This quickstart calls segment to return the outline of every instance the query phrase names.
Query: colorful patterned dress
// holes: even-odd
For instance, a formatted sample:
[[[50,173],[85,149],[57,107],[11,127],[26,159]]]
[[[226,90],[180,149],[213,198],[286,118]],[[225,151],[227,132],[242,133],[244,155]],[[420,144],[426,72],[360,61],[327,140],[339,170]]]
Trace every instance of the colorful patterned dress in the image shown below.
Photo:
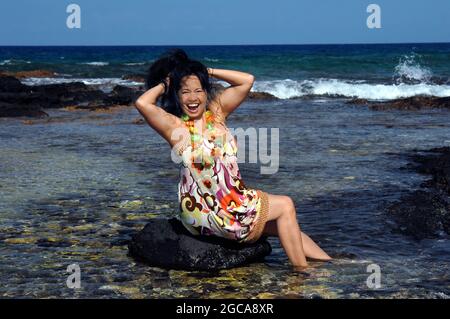
[[[214,118],[214,127],[221,125],[226,133],[216,137],[217,132],[207,131],[194,146],[186,137],[177,150],[178,155],[182,157],[178,195],[180,206],[180,219],[189,232],[195,235],[213,235],[241,242],[251,243],[257,241],[261,235],[267,220],[269,207],[267,194],[259,190],[247,188],[242,180],[237,163],[237,146],[235,140],[225,125]]]

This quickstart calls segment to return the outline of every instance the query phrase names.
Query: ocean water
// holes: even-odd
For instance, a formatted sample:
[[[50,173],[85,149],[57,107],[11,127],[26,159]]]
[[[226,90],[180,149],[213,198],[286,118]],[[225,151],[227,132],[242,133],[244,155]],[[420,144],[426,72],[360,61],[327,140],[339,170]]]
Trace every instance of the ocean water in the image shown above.
[[[450,44],[440,44],[363,45],[257,46],[201,46],[183,47],[191,57],[197,59],[210,67],[242,70],[254,74],[257,80],[253,90],[267,92],[283,99],[298,97],[322,96],[327,97],[356,97],[370,99],[391,99],[419,95],[450,96]],[[129,85],[140,85],[132,81],[123,81],[122,76],[129,74],[145,74],[149,64],[170,48],[162,46],[134,47],[0,47],[0,69],[14,71],[42,69],[51,70],[58,73],[57,79],[26,79],[25,84],[49,83],[80,80],[88,84],[103,84],[106,88],[116,84]]]
[[[427,177],[402,168],[408,163],[407,154],[412,150],[450,145],[450,113],[446,110],[398,111],[372,111],[366,107],[345,104],[352,97],[363,97],[376,100],[420,94],[425,90],[439,96],[448,96],[450,44],[410,45],[335,46],[275,46],[185,47],[186,51],[211,67],[236,69],[251,72],[258,78],[253,90],[271,92],[282,99],[274,101],[245,101],[229,119],[229,128],[278,128],[280,153],[277,174],[261,175],[261,162],[239,164],[245,184],[275,194],[289,195],[294,199],[301,228],[336,259],[331,263],[312,263],[306,274],[293,273],[277,239],[270,239],[274,251],[263,262],[215,273],[166,270],[141,264],[127,256],[127,240],[152,217],[175,217],[177,209],[178,166],[171,161],[169,147],[150,127],[132,124],[140,115],[132,106],[107,113],[58,109],[47,109],[50,118],[33,120],[31,125],[22,118],[0,118],[0,296],[34,298],[172,298],[181,297],[204,298],[408,298],[450,298],[450,284],[448,268],[450,260],[450,237],[444,234],[432,239],[417,240],[400,232],[385,210],[388,205],[420,185]],[[106,89],[122,80],[122,75],[145,72],[147,65],[167,48],[161,47],[4,48],[0,49],[0,69],[13,71],[40,69],[53,70],[61,75],[56,79],[23,79],[25,83],[46,83],[79,79]],[[69,289],[66,285],[69,264],[79,264],[81,271],[81,289]],[[366,285],[373,263],[381,268],[381,287],[374,289]],[[127,81],[125,85],[141,85]]]

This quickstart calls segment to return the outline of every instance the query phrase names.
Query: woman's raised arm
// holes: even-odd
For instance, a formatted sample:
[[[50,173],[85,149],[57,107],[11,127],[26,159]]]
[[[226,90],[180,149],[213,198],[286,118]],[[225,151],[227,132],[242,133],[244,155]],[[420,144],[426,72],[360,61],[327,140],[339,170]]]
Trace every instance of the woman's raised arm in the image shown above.
[[[175,116],[167,112],[163,109],[156,105],[158,99],[164,92],[164,85],[165,84],[161,83],[148,90],[137,99],[135,103],[135,106],[140,113],[145,119],[150,126],[172,145],[176,142],[171,140],[172,131],[176,128],[180,126],[181,120]]]
[[[226,117],[232,112],[244,101],[252,87],[254,82],[254,76],[248,73],[237,71],[232,70],[216,69],[208,68],[208,72],[210,76],[227,82],[232,85],[225,89],[216,99],[220,105],[223,112]]]

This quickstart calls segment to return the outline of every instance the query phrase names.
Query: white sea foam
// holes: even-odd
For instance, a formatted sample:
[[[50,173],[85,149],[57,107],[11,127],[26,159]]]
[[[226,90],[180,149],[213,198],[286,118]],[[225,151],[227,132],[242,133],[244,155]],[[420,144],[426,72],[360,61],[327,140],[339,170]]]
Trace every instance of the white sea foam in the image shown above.
[[[403,83],[397,84],[379,84],[365,83],[362,81],[356,81],[333,79],[321,79],[297,81],[286,79],[285,80],[263,81],[256,81],[252,90],[256,92],[267,92],[281,99],[285,99],[312,95],[321,96],[339,96],[353,98],[362,98],[372,100],[386,100],[409,97],[419,95],[427,95],[441,97],[450,96],[450,85],[439,85],[423,83],[415,84],[407,84]]]
[[[124,65],[132,66],[133,65],[143,65],[147,63],[144,62],[132,62],[128,63],[124,63]]]
[[[420,55],[414,53],[410,55],[406,55],[400,58],[399,62],[395,68],[394,80],[398,83],[423,82],[428,82],[433,75],[432,71],[428,67],[423,66],[419,63]]]
[[[22,60],[6,59],[2,61],[1,60],[0,65],[12,65],[16,64],[25,63],[29,64],[32,62],[30,61]]]
[[[22,83],[28,85],[38,85],[55,84],[77,82],[81,82],[87,85],[99,86],[98,88],[106,92],[110,91],[115,85],[132,86],[137,86],[142,85],[142,83],[118,78],[37,78],[31,77],[20,80]]]
[[[205,60],[209,62],[218,62],[221,60],[214,58],[204,57],[204,61]]]
[[[297,81],[289,79],[282,80],[262,81],[256,81],[252,89],[253,92],[267,92],[281,99],[286,99],[299,97],[312,96],[335,97],[333,96],[352,98],[362,98],[370,100],[386,100],[409,97],[419,95],[425,95],[441,97],[450,96],[450,85],[440,85],[423,83],[415,84],[381,84],[367,83],[361,80],[355,81],[351,80],[329,79],[320,79]],[[32,78],[22,79],[22,83],[29,85],[39,85],[59,83],[81,82],[87,85],[92,85],[99,86],[104,90],[110,90],[114,85],[135,86],[141,85],[144,83],[118,78]],[[221,85],[228,86],[227,82],[218,81]]]
[[[95,62],[88,62],[78,63],[81,64],[85,65],[98,66],[105,66],[109,65],[109,62],[106,62],[99,61]]]

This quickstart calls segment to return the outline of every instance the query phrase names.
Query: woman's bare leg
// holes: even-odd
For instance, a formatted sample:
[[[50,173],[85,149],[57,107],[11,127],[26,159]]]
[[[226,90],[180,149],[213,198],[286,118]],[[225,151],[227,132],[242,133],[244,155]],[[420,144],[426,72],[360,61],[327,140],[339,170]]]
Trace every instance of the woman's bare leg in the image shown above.
[[[301,232],[303,247],[304,252],[306,257],[322,261],[327,261],[333,259],[329,255],[318,246],[308,235],[303,232]],[[272,221],[266,222],[266,225],[263,234],[267,236],[271,236],[278,237],[278,232],[276,222]]]
[[[286,253],[290,261],[295,268],[302,267],[308,266],[303,248],[301,232],[298,224],[294,205],[290,197],[268,194],[269,208],[268,221],[275,221],[276,223],[277,232],[280,242]]]

